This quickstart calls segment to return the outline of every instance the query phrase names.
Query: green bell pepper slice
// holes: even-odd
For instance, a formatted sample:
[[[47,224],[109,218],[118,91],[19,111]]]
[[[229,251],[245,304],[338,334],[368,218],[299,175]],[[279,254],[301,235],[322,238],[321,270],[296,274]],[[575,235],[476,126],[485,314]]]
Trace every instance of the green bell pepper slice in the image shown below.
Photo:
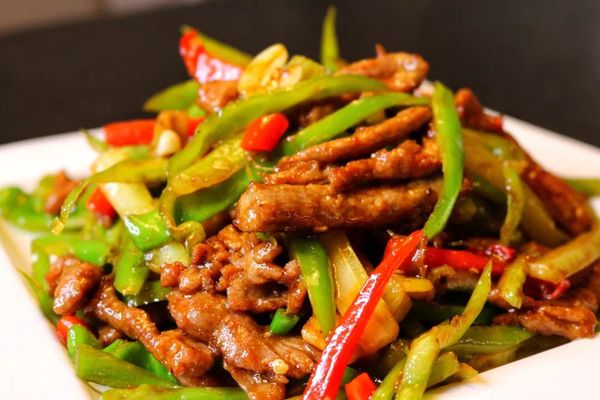
[[[156,209],[145,214],[125,216],[124,220],[125,226],[137,248],[143,251],[147,251],[157,247],[167,242],[171,237],[168,229],[164,221]]]
[[[142,288],[149,274],[149,271],[145,264],[144,253],[138,248],[130,237],[126,237],[121,246],[117,260],[114,266],[114,276],[115,274],[114,285],[115,289],[120,293],[125,296],[138,294]]]
[[[102,350],[103,351],[119,359],[130,363],[151,372],[157,376],[176,384],[178,383],[166,367],[159,362],[142,344],[136,341],[128,341],[121,339],[120,338]]]
[[[275,313],[269,327],[270,332],[278,336],[286,335],[288,333],[293,329],[300,320],[300,316],[297,314],[288,314],[285,309],[278,309]]]
[[[112,389],[105,392],[101,395],[101,400],[145,400],[149,399],[156,400],[247,400],[248,398],[244,391],[238,388],[218,387],[190,387],[171,389],[149,385],[142,385],[134,389]]]
[[[334,6],[329,6],[323,21],[321,39],[321,62],[329,72],[335,72],[343,62],[341,59],[340,54],[338,40],[335,27],[337,11]]]
[[[198,97],[198,93],[200,86],[198,82],[194,80],[188,80],[183,82],[172,85],[151,96],[144,104],[143,109],[148,112],[158,112],[168,110],[186,110],[195,104]]]
[[[100,349],[101,347],[99,342],[95,336],[91,333],[89,329],[81,325],[75,324],[68,329],[67,336],[67,348],[69,356],[74,359],[76,353],[76,349],[78,345],[83,344],[88,345],[96,349]]]

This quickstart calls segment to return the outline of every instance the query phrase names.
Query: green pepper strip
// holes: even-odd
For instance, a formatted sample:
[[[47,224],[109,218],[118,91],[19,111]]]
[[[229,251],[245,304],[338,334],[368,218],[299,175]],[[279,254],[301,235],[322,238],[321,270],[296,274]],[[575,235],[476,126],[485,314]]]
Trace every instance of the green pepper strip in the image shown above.
[[[528,259],[526,256],[522,255],[512,262],[504,271],[498,283],[498,289],[500,297],[515,308],[520,309],[524,298],[523,289],[523,285],[526,281],[528,266]]]
[[[203,123],[199,125],[193,138],[183,150],[179,152],[170,160],[169,173],[171,178],[194,162],[197,158],[205,153],[219,141],[229,138],[239,133],[253,120],[267,114],[281,112],[306,101],[317,100],[346,93],[354,93],[364,91],[372,91],[385,90],[385,85],[380,82],[361,76],[345,75],[332,77],[319,77],[301,82],[291,87],[279,89],[268,93],[252,96],[244,100],[238,101],[227,106],[219,113],[212,114]]]
[[[426,105],[429,103],[428,99],[415,97],[405,93],[385,93],[383,94],[370,96],[355,100],[349,104],[295,134],[287,139],[282,145],[284,154],[289,155],[293,154],[310,146],[324,142],[337,136],[377,112],[391,107],[421,105]]]
[[[471,326],[457,343],[449,347],[448,350],[453,352],[460,357],[471,356],[481,354],[491,354],[511,349],[516,347],[535,335],[520,327],[506,326]]]
[[[195,104],[200,86],[196,80],[188,80],[183,82],[172,85],[151,96],[144,104],[143,109],[148,112],[158,112],[166,110],[186,110],[190,107]]]
[[[590,178],[571,178],[569,179],[565,179],[568,184],[575,190],[587,197],[591,197],[600,196],[600,179]]]
[[[95,349],[89,345],[83,344],[79,344],[76,348],[76,352],[74,361],[77,376],[82,379],[115,388],[129,388],[138,386],[144,384],[151,384],[170,388],[178,386],[167,379],[159,377],[152,373],[142,368],[125,361],[119,359],[103,351]]]
[[[434,327],[414,340],[410,348],[399,389],[396,394],[396,399],[409,400],[421,399],[430,377],[433,364],[440,351],[458,342],[482,310],[491,288],[491,273],[492,265],[491,260],[485,268],[462,315],[454,318],[449,322],[443,323]]]
[[[129,215],[124,218],[124,224],[134,243],[140,250],[145,251],[152,249],[161,245],[168,241],[171,236],[167,227],[164,221],[157,210],[155,210],[144,214],[136,215]]]
[[[275,313],[269,327],[270,332],[276,335],[280,336],[285,335],[291,331],[296,325],[300,319],[300,316],[297,314],[288,314],[286,310],[282,309],[278,309]]]
[[[50,261],[48,253],[39,247],[35,245],[35,241],[32,241],[31,249],[32,257],[32,278],[38,286],[45,290],[49,290],[48,284],[45,278],[50,269]]]
[[[92,134],[87,130],[83,129],[82,132],[84,133],[86,140],[92,149],[100,153],[105,151],[109,149],[109,145],[104,141],[98,138]]]
[[[127,341],[122,339],[118,339],[103,350],[105,352],[121,360],[125,361],[142,368],[150,372],[175,384],[178,383],[166,367],[161,364],[142,344],[136,341]]]
[[[505,181],[505,187],[507,195],[507,210],[504,222],[500,231],[500,242],[505,245],[509,245],[513,236],[518,228],[523,215],[525,200],[523,185],[521,178],[517,170],[510,161],[505,161],[503,164],[503,173]]]
[[[464,305],[443,304],[431,302],[419,301],[415,300],[408,314],[407,319],[429,323],[438,324],[446,320],[450,319],[463,313],[465,309]],[[491,306],[485,305],[473,323],[479,325],[487,325],[491,323],[493,318],[497,313],[495,308]]]
[[[189,387],[173,389],[169,389],[148,385],[142,385],[134,389],[112,389],[105,392],[101,395],[101,400],[145,400],[149,399],[158,400],[247,400],[248,398],[244,391],[237,388],[217,387]]]
[[[51,227],[53,233],[58,234],[62,231],[67,220],[71,214],[76,208],[77,203],[88,185],[94,183],[110,183],[114,182],[123,183],[156,182],[161,182],[166,181],[168,160],[160,158],[150,158],[148,159],[126,159],[101,172],[95,174],[81,182],[69,193],[62,205],[59,217],[54,220]]]
[[[145,264],[144,255],[134,243],[130,237],[126,237],[122,244],[117,261],[114,267],[114,286],[117,291],[123,295],[135,295],[139,293],[143,286],[149,274],[149,271]]]
[[[35,232],[46,231],[51,224],[52,218],[50,215],[43,212],[37,212],[35,209],[35,202],[33,198],[25,193],[21,189],[14,187],[8,187],[0,190],[0,215],[13,224],[23,229]]]
[[[46,235],[38,237],[32,241],[32,249],[42,250],[49,254],[62,255],[68,253],[73,255],[82,261],[87,262],[100,267],[106,264],[107,257],[110,251],[109,246],[102,241],[96,240],[82,240],[79,236],[70,234],[63,234],[59,235]]]
[[[67,338],[67,348],[69,356],[74,359],[76,352],[76,347],[81,344],[85,344],[97,349],[101,348],[100,344],[96,337],[92,334],[88,328],[84,326],[76,324],[72,326],[68,329]]]
[[[428,219],[423,229],[428,238],[432,238],[443,230],[451,214],[461,189],[463,176],[464,160],[464,153],[461,126],[454,102],[452,92],[439,82],[435,82],[435,89],[432,99],[432,106],[434,117],[434,126],[436,133],[436,140],[440,149],[444,179],[442,191],[435,207]]]
[[[535,278],[556,283],[571,276],[585,268],[600,257],[600,223],[596,223],[589,232],[580,235],[567,243],[548,252],[529,264],[529,275]]]
[[[297,260],[300,265],[303,280],[307,288],[309,299],[313,309],[313,312],[318,320],[325,338],[335,325],[336,317],[336,312],[331,270],[329,264],[329,260],[326,251],[319,241],[314,239],[297,237],[291,240],[291,253]]]
[[[501,148],[502,143],[507,144],[505,139],[498,137],[491,139],[491,135],[484,135],[479,132],[467,129],[463,129],[464,142],[466,150],[465,169],[470,176],[479,176],[505,194],[504,179],[502,168],[503,158],[497,155],[507,154]],[[524,208],[521,222],[521,226],[527,235],[535,241],[544,245],[553,247],[565,242],[569,238],[566,234],[557,228],[553,220],[548,214],[540,200],[527,185],[523,185],[524,197]],[[509,156],[514,157],[514,153]]]
[[[323,21],[321,40],[321,62],[329,72],[335,72],[343,62],[340,57],[339,46],[335,27],[337,10],[335,6],[329,6]]]
[[[45,204],[48,198],[54,190],[55,179],[55,175],[46,175],[40,179],[36,187],[31,194],[34,212],[43,213],[45,212]]]
[[[162,286],[158,280],[153,281],[147,281],[138,293],[134,295],[127,295],[123,297],[128,306],[133,307],[137,307],[161,301],[165,301],[167,297],[168,293],[170,293],[171,289]]]
[[[49,295],[47,290],[46,290],[36,283],[36,281],[30,276],[24,272],[19,270],[20,274],[26,282],[28,286],[35,296],[38,302],[40,309],[45,317],[55,326],[60,318],[58,315],[54,313],[53,306],[53,298]]]

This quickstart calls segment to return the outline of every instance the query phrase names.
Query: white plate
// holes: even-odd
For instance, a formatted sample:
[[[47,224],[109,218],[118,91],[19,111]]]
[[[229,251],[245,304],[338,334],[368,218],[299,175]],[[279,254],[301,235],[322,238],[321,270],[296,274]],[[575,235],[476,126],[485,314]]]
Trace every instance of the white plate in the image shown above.
[[[76,378],[71,363],[62,347],[54,337],[53,329],[42,316],[35,301],[16,272],[17,268],[29,270],[29,241],[31,237],[0,221],[0,239],[4,247],[0,251],[0,315],[3,319],[0,341],[0,397],[4,399],[87,399],[95,397],[94,392]],[[481,374],[472,380],[430,393],[427,397],[431,399],[541,399],[545,400],[575,398],[579,400],[599,398],[596,381],[600,351],[600,336],[593,339],[580,340]],[[0,186],[15,184],[31,188],[41,175],[63,169],[77,176],[84,176],[95,155],[86,142],[82,134],[72,133],[0,146]],[[561,175],[591,177],[600,175],[600,149],[511,118],[505,117],[506,129],[513,133],[524,147],[547,168]],[[598,201],[594,208],[600,209]]]

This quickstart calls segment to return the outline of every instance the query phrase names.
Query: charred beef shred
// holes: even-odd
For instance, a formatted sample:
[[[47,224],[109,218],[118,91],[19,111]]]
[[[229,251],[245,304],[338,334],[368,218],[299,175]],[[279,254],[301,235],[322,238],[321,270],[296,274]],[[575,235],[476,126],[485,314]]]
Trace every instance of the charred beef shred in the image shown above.
[[[46,200],[44,205],[44,209],[47,213],[55,215],[59,212],[62,205],[65,199],[72,189],[76,186],[78,182],[69,178],[64,171],[61,171],[55,176],[54,181],[53,190]]]
[[[168,287],[178,287],[182,293],[191,294],[200,290],[215,293],[226,293],[228,308],[235,311],[246,311],[256,313],[272,312],[284,306],[292,313],[299,311],[306,297],[306,290],[302,282],[298,265],[294,259],[281,266],[275,262],[284,249],[273,237],[271,241],[264,241],[258,238],[256,234],[239,232],[234,226],[230,225],[223,229],[216,235],[195,247],[192,258],[192,264],[188,269],[180,264],[168,264],[163,267],[161,273],[161,285]]]
[[[377,56],[374,58],[361,60],[357,62],[350,64],[339,70],[337,74],[357,74],[362,75],[379,80],[386,84],[390,90],[404,92],[411,92],[419,86],[426,77],[429,69],[429,65],[420,55],[401,52],[387,53],[381,46],[377,46]]]
[[[393,223],[408,222],[419,219],[431,212],[437,198],[437,192],[433,188],[437,186],[437,181],[415,181],[406,185],[382,186],[360,189],[347,193],[336,193],[331,185],[319,185],[311,184],[303,186],[285,185],[271,185],[252,183],[238,202],[234,225],[244,231],[276,232],[281,231],[307,231],[322,232],[335,229],[364,228],[389,225]]]
[[[202,84],[198,93],[198,105],[203,108],[211,112],[218,112],[228,104],[238,98],[239,94],[237,88],[237,81],[214,81]]]
[[[140,341],[159,361],[169,369],[178,380],[184,384],[199,384],[199,379],[213,366],[214,360],[212,351],[204,344],[193,339],[180,330],[175,330],[160,332],[145,311],[139,308],[128,306],[119,299],[114,288],[112,276],[105,276],[102,280],[99,289],[90,303],[91,308],[98,319],[121,331],[130,338]]]
[[[60,315],[68,315],[73,314],[85,305],[88,298],[100,281],[103,273],[102,269],[91,264],[83,262],[73,257],[59,257],[51,266],[46,278],[54,298],[53,308],[54,312]]]
[[[288,381],[287,377],[302,378],[310,373],[318,356],[318,352],[298,337],[278,337],[270,335],[267,329],[257,324],[250,316],[229,309],[227,299],[223,296],[206,292],[200,292],[193,294],[185,294],[178,290],[175,290],[168,295],[169,309],[179,328],[188,335],[207,344],[222,356],[224,367],[248,394],[250,399],[283,399],[285,395],[285,385]]]

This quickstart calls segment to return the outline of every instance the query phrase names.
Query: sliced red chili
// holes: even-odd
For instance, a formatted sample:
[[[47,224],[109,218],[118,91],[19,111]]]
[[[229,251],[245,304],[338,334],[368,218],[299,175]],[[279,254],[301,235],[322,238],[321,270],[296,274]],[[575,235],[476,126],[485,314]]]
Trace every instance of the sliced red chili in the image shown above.
[[[106,197],[100,188],[96,188],[86,203],[86,207],[91,211],[95,213],[112,219],[112,218],[116,217],[116,211]]]
[[[409,262],[411,257],[424,237],[423,231],[417,231],[405,238],[398,237],[390,239],[383,260],[371,274],[355,298],[352,305],[348,308],[340,320],[337,327],[328,337],[326,346],[317,365],[310,378],[304,396],[304,400],[311,400],[334,399],[338,393],[342,379],[343,373],[364,332],[366,326],[384,292],[387,285],[395,270]]]
[[[245,150],[252,151],[272,151],[277,145],[283,134],[285,133],[289,126],[289,122],[285,115],[278,113],[274,114],[269,114],[259,118],[250,123],[244,134],[242,142],[242,146]]]
[[[435,268],[447,265],[455,269],[464,269],[462,270],[474,269],[481,272],[490,258],[487,256],[480,255],[464,250],[456,250],[428,247],[425,253],[425,264],[430,268]],[[492,273],[499,274],[506,268],[506,263],[493,258],[492,259]]]
[[[106,141],[108,145],[115,146],[139,145],[148,144],[152,142],[154,134],[154,125],[155,121],[152,119],[142,119],[138,120],[135,120],[111,123],[103,127]]]
[[[368,400],[376,389],[376,385],[367,373],[362,373],[345,385],[345,390],[348,400]]]
[[[57,323],[56,328],[56,333],[59,339],[64,346],[67,342],[67,337],[69,329],[74,325],[79,325],[83,326],[89,330],[90,328],[88,324],[84,321],[74,315],[62,316]]]
[[[196,30],[189,29],[181,36],[179,46],[180,54],[183,60],[189,75],[197,80],[202,84],[213,81],[233,81],[238,80],[242,73],[242,69],[238,66],[225,61],[213,55],[207,53],[201,38]]]

